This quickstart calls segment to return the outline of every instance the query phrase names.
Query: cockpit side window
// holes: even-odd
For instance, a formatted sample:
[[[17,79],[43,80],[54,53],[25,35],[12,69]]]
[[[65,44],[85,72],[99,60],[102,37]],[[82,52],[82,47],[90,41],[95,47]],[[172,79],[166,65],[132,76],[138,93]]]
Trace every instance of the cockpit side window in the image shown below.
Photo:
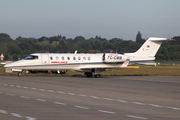
[[[30,55],[26,57],[25,56],[24,60],[33,60],[38,59],[38,56]]]

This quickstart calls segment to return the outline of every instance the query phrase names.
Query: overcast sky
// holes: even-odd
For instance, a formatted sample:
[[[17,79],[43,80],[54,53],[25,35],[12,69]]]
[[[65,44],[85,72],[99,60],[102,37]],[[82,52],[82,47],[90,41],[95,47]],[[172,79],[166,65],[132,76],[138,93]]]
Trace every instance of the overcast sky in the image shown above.
[[[18,37],[18,36],[39,38],[43,36],[47,37],[61,35],[65,36],[68,38],[74,38],[77,36],[83,36],[87,39],[91,37],[95,37],[96,35],[109,39],[117,37],[118,38],[122,38],[125,40],[134,40],[139,30],[142,34],[142,38],[155,37],[166,37],[170,38],[176,36],[180,36],[180,0],[1,0],[0,5],[0,33],[6,33],[10,35],[14,39]]]

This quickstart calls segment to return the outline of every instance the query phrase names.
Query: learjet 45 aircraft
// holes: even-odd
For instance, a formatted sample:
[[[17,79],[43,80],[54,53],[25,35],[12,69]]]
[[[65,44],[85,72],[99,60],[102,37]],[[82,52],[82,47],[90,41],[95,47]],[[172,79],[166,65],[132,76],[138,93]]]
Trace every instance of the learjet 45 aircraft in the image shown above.
[[[165,38],[160,38],[150,37],[136,52],[132,53],[116,54],[118,53],[99,53],[93,54],[77,53],[77,50],[76,52],[72,54],[68,53],[58,54],[60,53],[37,53],[31,54],[25,58],[21,60],[3,66],[7,69],[12,72],[15,71],[19,71],[18,76],[21,76],[23,70],[47,70],[56,71],[60,74],[60,71],[74,71],[85,72],[88,78],[89,77],[93,77],[93,72],[95,77],[100,77],[102,71],[110,70],[111,69],[122,68],[126,67],[130,64],[138,64],[153,65],[157,64],[153,61],[155,60],[155,56],[162,42],[168,40]]]

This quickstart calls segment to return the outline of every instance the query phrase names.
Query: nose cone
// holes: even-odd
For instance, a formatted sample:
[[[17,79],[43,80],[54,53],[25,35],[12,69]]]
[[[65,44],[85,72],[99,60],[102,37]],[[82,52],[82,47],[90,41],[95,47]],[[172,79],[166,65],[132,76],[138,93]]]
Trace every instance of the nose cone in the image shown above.
[[[20,60],[12,63],[7,64],[4,66],[5,68],[16,67],[25,65],[26,64],[22,61],[24,60]]]
[[[8,66],[8,64],[4,65],[5,68],[9,67]]]
[[[12,67],[16,64],[14,64],[15,62],[7,64],[4,66],[5,68]]]

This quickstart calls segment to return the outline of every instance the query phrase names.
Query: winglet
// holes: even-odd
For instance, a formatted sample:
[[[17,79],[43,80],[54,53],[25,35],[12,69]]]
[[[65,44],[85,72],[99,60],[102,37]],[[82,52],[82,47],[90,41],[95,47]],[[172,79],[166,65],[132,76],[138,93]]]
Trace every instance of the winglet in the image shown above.
[[[130,61],[131,57],[128,57],[126,61],[121,65],[121,68],[127,67]]]

